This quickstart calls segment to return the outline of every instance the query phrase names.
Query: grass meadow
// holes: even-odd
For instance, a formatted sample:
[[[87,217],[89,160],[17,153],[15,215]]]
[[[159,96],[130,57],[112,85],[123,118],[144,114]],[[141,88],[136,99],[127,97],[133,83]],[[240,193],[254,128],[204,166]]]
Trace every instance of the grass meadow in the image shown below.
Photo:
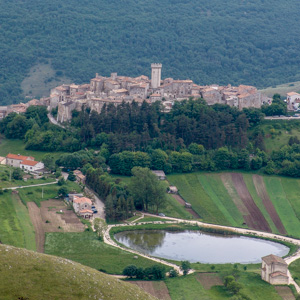
[[[22,203],[19,199],[17,195],[13,195],[11,191],[3,193],[0,197],[0,204],[1,208],[0,213],[0,239],[2,243],[12,245],[17,247],[26,248],[30,250],[36,250],[35,238],[35,234],[33,226],[31,222],[27,208]]]
[[[100,241],[95,233],[86,231],[81,233],[46,233],[45,253],[66,258],[107,273],[116,274],[122,274],[123,269],[128,265],[134,264],[138,267],[148,267],[156,263],[143,257],[134,258],[135,254],[124,251],[106,244]]]

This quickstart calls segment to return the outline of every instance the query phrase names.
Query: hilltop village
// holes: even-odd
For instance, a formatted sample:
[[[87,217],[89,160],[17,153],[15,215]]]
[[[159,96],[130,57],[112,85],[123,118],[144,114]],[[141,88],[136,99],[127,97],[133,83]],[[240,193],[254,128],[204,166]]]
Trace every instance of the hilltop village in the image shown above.
[[[91,79],[89,84],[75,85],[77,84],[65,84],[56,87],[51,90],[50,97],[32,100],[25,104],[23,103],[12,105],[5,107],[0,107],[0,118],[4,117],[11,112],[21,113],[26,111],[27,107],[31,105],[43,105],[48,106],[50,110],[58,108],[57,121],[64,122],[71,120],[73,110],[81,110],[83,105],[90,109],[100,113],[104,104],[111,104],[118,105],[123,102],[130,103],[134,101],[140,104],[144,101],[150,103],[161,101],[166,112],[170,111],[175,101],[180,101],[192,97],[205,99],[208,105],[212,105],[218,103],[236,107],[240,110],[251,107],[259,108],[265,103],[270,103],[271,99],[264,95],[252,86],[242,85],[235,87],[230,85],[224,86],[215,85],[203,86],[195,84],[192,80],[176,80],[172,78],[161,79],[162,64],[154,63],[151,66],[151,79],[143,75],[134,78],[132,77],[120,76],[116,73],[112,73],[110,77],[105,77],[101,76],[97,73],[95,78]]]

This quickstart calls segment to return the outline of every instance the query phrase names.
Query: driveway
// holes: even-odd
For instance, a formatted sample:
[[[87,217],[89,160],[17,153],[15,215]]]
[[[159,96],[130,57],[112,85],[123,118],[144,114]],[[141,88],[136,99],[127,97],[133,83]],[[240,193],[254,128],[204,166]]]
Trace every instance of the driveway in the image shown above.
[[[95,202],[94,204],[98,212],[99,213],[94,214],[94,218],[100,218],[105,220],[105,205],[103,201],[95,194],[93,190],[92,190],[86,186],[85,188],[88,193],[93,195]]]

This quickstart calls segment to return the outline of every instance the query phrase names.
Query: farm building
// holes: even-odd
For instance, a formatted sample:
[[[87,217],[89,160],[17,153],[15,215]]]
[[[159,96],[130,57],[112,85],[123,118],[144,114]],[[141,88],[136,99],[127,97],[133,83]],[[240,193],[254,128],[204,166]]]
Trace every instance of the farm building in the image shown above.
[[[76,213],[80,213],[83,210],[91,210],[92,202],[89,198],[85,197],[79,197],[75,196],[73,199],[73,206]]]
[[[280,257],[279,257],[272,254],[261,258],[263,259],[262,260],[261,278],[271,284],[277,285],[278,284],[289,284],[289,277],[287,276],[288,266],[286,262]]]
[[[186,202],[185,205],[186,208],[192,208],[192,205],[190,203]]]
[[[85,182],[86,176],[82,174],[83,173],[79,170],[76,170],[73,172],[76,177],[76,181],[79,183],[85,184]]]
[[[6,158],[4,157],[0,157],[0,164],[5,165],[6,163]]]
[[[16,154],[8,154],[6,157],[6,164],[10,166],[20,168],[28,172],[43,173],[44,171],[44,164],[41,162],[36,161],[35,162],[34,157],[28,156],[23,156],[19,154],[15,155]]]
[[[153,170],[152,173],[153,173],[157,176],[159,180],[164,180],[166,179],[166,175],[165,175],[164,171],[160,170]]]
[[[90,219],[93,215],[93,211],[89,209],[82,209],[84,210],[80,210],[79,215],[84,218],[86,219]]]
[[[178,193],[178,190],[176,186],[169,186],[169,193],[176,194]]]

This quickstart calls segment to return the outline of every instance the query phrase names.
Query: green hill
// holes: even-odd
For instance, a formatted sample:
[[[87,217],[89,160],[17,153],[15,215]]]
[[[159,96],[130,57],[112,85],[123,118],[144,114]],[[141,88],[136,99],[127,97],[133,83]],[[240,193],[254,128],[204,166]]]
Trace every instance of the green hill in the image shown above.
[[[259,0],[232,1],[206,0],[157,0],[99,1],[95,0],[69,1],[55,0],[46,2],[41,0],[9,1],[0,2],[0,100],[1,104],[20,100],[23,88],[26,95],[40,96],[46,93],[50,87],[64,81],[87,82],[96,72],[105,75],[116,71],[124,75],[135,76],[143,73],[149,75],[151,62],[163,62],[163,77],[189,78],[200,84],[216,83],[221,84],[251,84],[260,87],[273,86],[280,83],[300,80],[300,54],[298,50],[300,36],[297,21],[300,9],[297,0],[274,0],[271,5],[269,1]]]
[[[125,283],[95,270],[65,259],[38,253],[5,245],[0,245],[0,299],[5,300],[26,299],[35,300],[45,299],[49,300],[56,299],[62,300],[83,299],[109,299],[114,300],[123,299],[140,299],[149,300],[154,298],[133,285]]]

